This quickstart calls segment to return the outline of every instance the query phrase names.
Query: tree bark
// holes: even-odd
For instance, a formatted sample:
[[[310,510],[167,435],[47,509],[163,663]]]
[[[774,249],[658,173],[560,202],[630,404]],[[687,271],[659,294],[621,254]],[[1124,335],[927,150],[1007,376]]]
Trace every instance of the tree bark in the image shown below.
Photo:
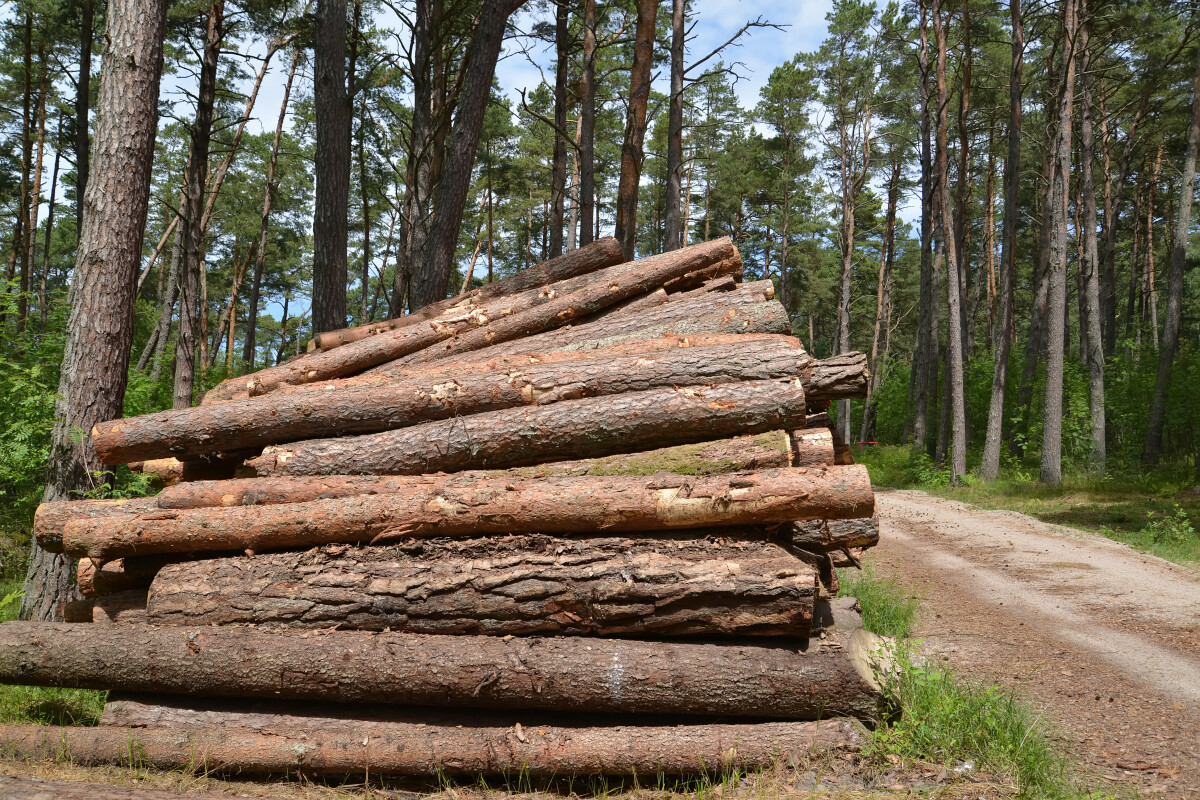
[[[966,470],[966,432],[963,364],[963,346],[959,263],[954,231],[954,217],[950,202],[947,129],[946,40],[940,0],[933,0],[931,11],[937,50],[936,83],[939,110],[936,121],[937,153],[937,177],[941,202],[941,221],[943,246],[946,254],[947,270],[948,321],[947,372],[948,398],[951,408],[950,481],[957,486]]]
[[[596,0],[583,0],[584,17],[583,32],[583,70],[581,78],[580,121],[579,146],[577,152],[580,176],[579,191],[580,224],[580,246],[586,245],[599,235],[598,227],[593,228],[596,216],[594,148],[596,92],[595,58],[597,49],[596,30]]]
[[[898,158],[893,164],[888,184],[888,195],[883,242],[883,249],[877,281],[877,302],[875,326],[870,357],[870,380],[864,405],[859,437],[859,441],[867,441],[874,425],[874,411],[873,396],[882,383],[884,371],[880,366],[880,345],[889,332],[891,274],[894,261],[894,240],[902,164]],[[887,348],[881,357],[887,361]]]
[[[111,464],[173,456],[199,455],[224,450],[245,449],[299,440],[387,431],[430,421],[523,406],[540,406],[562,401],[674,386],[688,386],[800,376],[813,368],[813,360],[797,343],[765,342],[750,350],[740,343],[710,348],[677,348],[660,353],[543,365],[532,364],[519,371],[467,372],[445,381],[405,382],[249,399],[245,401],[156,413],[96,426],[92,432],[93,444],[102,462]]]
[[[92,49],[92,41],[94,37],[94,9],[93,0],[80,0],[81,23],[80,28],[80,58],[75,97],[76,140],[75,145],[76,165],[76,229],[81,233],[83,229],[83,212],[90,169],[89,154],[90,147],[89,134],[89,121]]]
[[[426,324],[406,326],[325,352],[315,352],[254,374],[244,381],[252,396],[266,394],[282,384],[311,382],[349,375],[412,354],[453,338],[446,349],[435,350],[439,357],[466,352],[552,328],[651,290],[674,278],[729,257],[736,250],[727,238],[681,251],[640,261],[636,265],[622,264],[539,288],[532,288],[515,295],[504,295],[465,310],[451,307]],[[475,328],[481,329],[478,336],[468,333]],[[401,363],[421,363],[415,358]]]
[[[23,761],[58,761],[67,756],[74,764],[127,766],[131,747],[141,763],[165,770],[187,770],[202,762],[207,770],[244,774],[288,774],[441,776],[518,775],[544,780],[567,775],[709,775],[718,770],[768,770],[781,760],[819,758],[828,752],[861,747],[864,737],[857,725],[844,720],[737,724],[653,725],[641,724],[612,727],[610,720],[558,720],[559,726],[524,719],[525,727],[506,718],[424,711],[374,715],[358,712],[351,717],[339,705],[316,709],[276,704],[268,713],[245,713],[241,704],[227,711],[195,710],[181,705],[147,705],[133,711],[123,699],[120,717],[139,721],[88,728],[8,725],[0,728],[0,745]],[[67,800],[157,800],[180,795],[115,787],[37,781],[0,777],[0,791],[13,800],[42,800],[47,794]]]
[[[1093,118],[1093,55],[1090,45],[1090,20],[1086,0],[1080,0],[1080,22],[1078,45],[1081,59],[1080,80],[1081,101],[1080,114],[1080,191],[1082,195],[1082,256],[1079,267],[1082,273],[1085,313],[1080,325],[1086,324],[1085,335],[1081,337],[1086,344],[1085,360],[1089,376],[1089,404],[1091,420],[1091,450],[1089,461],[1091,468],[1101,474],[1105,472],[1106,448],[1104,349],[1102,337],[1101,270],[1097,234],[1096,188],[1094,179],[1095,141]]]
[[[574,457],[595,457],[787,428],[806,413],[803,392],[799,379],[778,379],[699,388],[686,387],[655,389],[608,397],[573,400],[541,407],[509,409],[426,423],[398,430],[341,439],[320,439],[268,447],[262,455],[245,463],[258,476],[320,474],[417,474],[434,471],[523,466]]]
[[[95,624],[125,624],[146,622],[147,593],[146,589],[132,589],[99,596],[94,599],[91,622]]]
[[[35,513],[32,532],[42,549],[55,553],[62,552],[62,532],[67,523],[81,519],[120,517],[146,512],[151,512],[159,507],[157,499],[153,497],[128,499],[124,498],[97,500],[70,500],[46,498]]]
[[[198,628],[128,624],[109,627],[101,637],[89,626],[54,623],[11,622],[0,627],[0,681],[22,685],[50,685],[210,697],[274,697],[283,700],[332,700],[349,703],[589,712],[652,713],[793,720],[844,715],[877,720],[881,698],[871,659],[878,646],[876,638],[860,629],[826,631],[826,637],[784,647],[651,642],[605,639],[439,636],[381,632],[333,632],[325,635],[224,626]]]
[[[314,332],[343,328],[346,320],[346,305],[349,180],[350,176],[351,112],[345,72],[347,0],[318,0],[316,11],[317,36],[314,51],[314,105],[316,122],[314,215],[313,220],[313,292],[312,315]]]
[[[1044,402],[1042,411],[1043,429],[1042,434],[1040,480],[1045,484],[1060,485],[1062,478],[1061,452],[1062,438],[1065,315],[1066,311],[1066,218],[1070,176],[1078,14],[1077,0],[1063,0],[1062,22],[1063,46],[1056,120],[1053,135],[1053,147],[1046,214],[1050,233],[1046,279],[1047,286],[1046,371]]]
[[[630,89],[624,139],[621,152],[621,161],[615,220],[615,236],[621,243],[626,260],[633,260],[636,250],[638,193],[642,166],[645,157],[644,140],[647,124],[647,115],[656,27],[658,0],[638,0],[633,59],[630,71]]]
[[[555,112],[555,122],[550,215],[548,223],[549,229],[549,257],[554,258],[563,255],[563,228],[566,196],[567,156],[568,144],[565,133],[567,126],[567,89],[570,56],[569,11],[567,0],[556,0],[556,24],[555,31],[556,65],[554,94]]]
[[[832,466],[835,460],[833,438],[832,433],[827,429],[796,430],[791,434],[793,458],[792,462],[795,467],[806,467]]]
[[[433,228],[423,258],[413,273],[410,292],[413,308],[419,308],[445,298],[468,190],[484,115],[491,93],[492,83],[508,17],[524,4],[524,0],[489,0],[483,7],[462,70],[462,86],[457,99],[454,123],[450,135],[444,170],[433,201],[439,219]]]
[[[1003,251],[997,301],[997,311],[993,333],[993,374],[989,413],[979,477],[985,481],[998,479],[1003,430],[1005,401],[1012,340],[1009,333],[1013,323],[1020,178],[1020,150],[1022,138],[1022,82],[1024,35],[1021,0],[1009,0],[1012,31],[1012,50],[1009,83],[1009,118],[1007,134],[1008,152],[1004,168],[1004,194]]]
[[[852,519],[820,519],[795,521],[790,527],[790,535],[791,545],[795,548],[812,552],[832,552],[852,548],[868,548],[876,546],[879,539],[879,523],[877,517],[863,517]]]
[[[1193,103],[1181,180],[1180,199],[1176,209],[1176,219],[1173,232],[1165,318],[1155,385],[1150,407],[1147,434],[1142,460],[1145,465],[1158,465],[1161,456],[1167,397],[1175,355],[1179,347],[1182,322],[1182,305],[1187,248],[1190,233],[1197,155],[1200,145],[1200,50],[1198,50],[1196,71],[1193,81]]]
[[[672,18],[671,63],[667,142],[667,166],[665,228],[665,250],[674,250],[685,245],[681,216],[683,156],[683,109],[685,37],[685,0],[672,0]],[[781,292],[786,293],[786,233],[785,229],[783,264],[781,268]]]
[[[188,626],[242,624],[304,628],[329,628],[460,635],[631,636],[647,638],[754,636],[808,638],[818,584],[815,570],[774,543],[739,543],[735,549],[704,539],[565,539],[533,534],[499,539],[428,540],[386,547],[349,548],[336,544],[304,552],[211,559],[165,566],[152,581],[146,619],[151,624]]]
[[[307,503],[157,511],[123,517],[83,519],[66,524],[62,534],[65,553],[103,560],[134,555],[242,550],[258,551],[332,543],[385,543],[410,537],[475,536],[532,531],[573,534],[663,530],[709,526],[760,525],[812,518],[852,518],[872,514],[873,498],[865,469],[859,466],[783,469],[714,476],[661,475],[648,477],[584,476],[481,480],[472,486],[437,478],[416,482],[406,491],[312,501]]]
[[[199,294],[204,264],[204,235],[202,220],[208,171],[209,149],[216,93],[218,63],[224,32],[224,0],[215,0],[208,9],[206,34],[201,66],[195,118],[191,133],[181,224],[177,234],[182,242],[182,259],[179,282],[179,329],[176,342],[173,405],[176,409],[190,407],[193,401],[196,357],[196,331],[198,315],[207,317],[207,308]]]
[[[936,299],[933,248],[933,197],[934,193],[931,148],[930,73],[928,39],[928,14],[924,2],[918,4],[920,17],[918,63],[920,74],[920,131],[921,204],[920,241],[921,245],[920,286],[917,338],[910,381],[910,395],[912,399],[912,443],[923,449],[928,449],[928,423],[932,410],[930,399],[936,389],[938,356],[937,351]]]
[[[310,343],[309,350],[328,350],[388,331],[430,320],[450,309],[462,309],[483,305],[486,301],[503,296],[511,296],[525,291],[594,272],[621,263],[623,259],[618,241],[609,237],[568,253],[448,299],[430,304],[411,314],[380,322],[317,334]]]
[[[121,415],[134,325],[134,287],[142,248],[153,158],[166,5],[162,0],[113,0],[108,7],[103,73],[100,82],[95,133],[95,170],[83,200],[86,209],[70,294],[71,303],[50,447],[45,501],[66,500],[73,492],[92,489],[100,465],[89,440],[76,437],[76,430],[90,430],[95,423]],[[24,619],[60,619],[69,596],[74,564],[70,559],[33,546],[20,613]]]

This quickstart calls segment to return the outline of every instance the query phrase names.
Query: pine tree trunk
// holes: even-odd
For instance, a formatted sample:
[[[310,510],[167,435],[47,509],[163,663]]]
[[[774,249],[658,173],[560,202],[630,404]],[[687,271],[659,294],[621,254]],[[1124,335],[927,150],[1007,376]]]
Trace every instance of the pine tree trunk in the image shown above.
[[[1066,220],[1070,173],[1072,141],[1072,120],[1076,66],[1074,50],[1078,23],[1078,7],[1075,0],[1064,0],[1062,10],[1062,33],[1064,42],[1061,71],[1058,76],[1060,88],[1053,137],[1049,192],[1045,213],[1050,234],[1046,275],[1047,294],[1046,381],[1042,416],[1043,428],[1041,448],[1040,480],[1045,484],[1060,485],[1062,478],[1061,448],[1062,442],[1065,316],[1066,310]]]
[[[993,338],[993,376],[988,420],[980,471],[981,480],[988,481],[998,479],[1011,344],[1009,332],[1013,319],[1020,174],[1020,149],[1022,137],[1022,79],[1024,36],[1021,0],[1009,0],[1012,30],[1012,53],[1009,85],[1010,101],[1007,134],[1008,152],[1004,168],[1004,192],[1003,249],[998,294],[997,312]]]
[[[76,128],[75,152],[76,160],[76,230],[81,232],[83,228],[82,219],[88,179],[90,170],[89,161],[90,140],[89,135],[90,86],[91,82],[92,41],[94,37],[94,0],[80,0],[80,58],[74,105]]]
[[[218,63],[224,31],[224,0],[215,0],[209,8],[197,99],[196,114],[191,135],[182,221],[177,235],[181,237],[183,246],[179,285],[179,331],[176,343],[173,402],[174,408],[186,408],[192,405],[195,376],[198,314],[207,317],[207,307],[200,302],[201,272],[204,268],[204,233],[202,226],[205,187],[207,182],[209,149],[216,93]]]
[[[672,24],[670,89],[668,119],[667,148],[667,166],[665,229],[665,251],[676,249],[685,245],[681,221],[683,153],[683,111],[685,28],[685,0],[672,0]],[[786,275],[781,271],[781,294]]]
[[[1181,180],[1180,199],[1176,210],[1177,218],[1174,226],[1163,337],[1160,349],[1155,387],[1150,408],[1146,442],[1142,460],[1145,465],[1157,465],[1161,457],[1168,388],[1171,377],[1174,358],[1179,346],[1182,321],[1183,288],[1193,200],[1197,153],[1200,148],[1200,52],[1193,84],[1193,104]]]
[[[317,36],[314,51],[314,105],[316,122],[314,215],[313,220],[313,296],[312,309],[313,331],[318,332],[340,328],[346,324],[346,301],[351,128],[350,98],[347,93],[345,68],[347,0],[318,0],[316,11]]]
[[[580,178],[579,190],[580,224],[580,245],[587,245],[599,236],[599,226],[595,222],[597,213],[596,200],[594,149],[596,98],[596,83],[595,64],[597,47],[596,32],[596,0],[583,0],[584,14],[583,47],[583,72],[581,82],[580,121],[580,143],[578,151]]]
[[[657,0],[637,0],[637,19],[634,37],[634,53],[630,73],[630,89],[624,139],[621,152],[621,161],[615,220],[616,238],[621,242],[625,259],[630,261],[635,257],[637,230],[637,208],[641,170],[645,156],[644,143],[646,128],[658,4]]]
[[[74,492],[94,488],[93,472],[101,468],[88,439],[76,437],[76,432],[121,415],[133,332],[134,287],[142,250],[158,112],[158,94],[167,3],[157,0],[113,0],[108,4],[104,59],[99,90],[95,136],[95,168],[83,200],[86,209],[70,294],[71,302],[48,465],[48,481],[43,500],[65,500]],[[70,596],[74,564],[65,556],[48,553],[34,544],[20,614],[25,619],[59,619]]]
[[[930,385],[937,386],[937,351],[936,300],[933,251],[933,193],[931,146],[930,75],[927,10],[924,3],[919,3],[920,22],[919,27],[920,44],[918,58],[920,73],[920,136],[921,200],[920,241],[921,250],[920,273],[920,294],[916,343],[910,380],[910,391],[912,414],[912,443],[924,450],[928,447],[928,421],[932,412]]]
[[[1079,261],[1082,274],[1086,329],[1086,336],[1081,337],[1086,343],[1085,359],[1089,375],[1089,405],[1091,413],[1091,445],[1090,466],[1102,475],[1105,471],[1106,441],[1104,364],[1104,348],[1102,338],[1101,270],[1097,234],[1096,188],[1094,178],[1095,147],[1093,99],[1092,52],[1090,48],[1090,20],[1086,0],[1081,0],[1080,14],[1081,18],[1078,47],[1081,55],[1080,162],[1081,179],[1083,258]]]
[[[563,254],[563,228],[566,196],[567,160],[567,141],[565,135],[567,127],[567,88],[570,59],[569,8],[567,0],[556,0],[556,25],[555,30],[556,64],[554,96],[555,129],[552,168],[551,202],[549,222],[549,258],[554,258]]]

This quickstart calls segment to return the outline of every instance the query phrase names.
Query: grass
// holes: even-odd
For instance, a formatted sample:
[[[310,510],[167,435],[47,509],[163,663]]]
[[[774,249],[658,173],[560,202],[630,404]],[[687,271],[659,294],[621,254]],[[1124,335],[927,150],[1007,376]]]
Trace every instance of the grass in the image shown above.
[[[917,489],[984,508],[1014,510],[1048,522],[1097,532],[1135,548],[1185,566],[1200,567],[1200,483],[1194,470],[1165,468],[1151,471],[1114,469],[1101,477],[1081,470],[1067,470],[1060,486],[1048,486],[1037,481],[1037,465],[1006,463],[998,480],[984,483],[976,477],[974,464],[969,463],[970,473],[959,487],[949,487],[948,472],[936,469],[927,457],[904,446],[881,446],[856,449],[855,459],[867,466],[874,484],[880,487]]]
[[[857,597],[863,612],[863,627],[874,633],[898,638],[896,668],[885,686],[887,698],[898,714],[874,730],[868,753],[882,761],[935,763],[947,769],[971,772],[987,770],[1007,776],[1017,788],[1017,797],[1032,800],[1078,800],[1101,797],[1078,787],[1074,762],[1053,744],[1051,731],[1014,692],[997,686],[978,684],[945,667],[929,663],[919,656],[914,642],[910,640],[919,609],[919,599],[895,579],[881,577],[867,565],[861,572],[840,571],[841,595]]]

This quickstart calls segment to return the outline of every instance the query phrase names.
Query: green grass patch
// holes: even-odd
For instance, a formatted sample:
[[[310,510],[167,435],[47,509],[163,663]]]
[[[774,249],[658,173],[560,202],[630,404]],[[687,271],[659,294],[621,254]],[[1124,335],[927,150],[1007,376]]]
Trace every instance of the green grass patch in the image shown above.
[[[1037,464],[1005,463],[998,480],[985,483],[976,477],[977,464],[969,461],[969,473],[960,487],[949,487],[949,471],[938,469],[925,454],[904,446],[858,447],[855,452],[856,460],[866,465],[875,486],[886,488],[921,489],[935,495],[989,509],[1014,510],[1048,522],[1096,532],[1150,554],[1191,567],[1200,566],[1200,487],[1196,472],[1189,468],[1164,468],[1150,471],[1114,469],[1103,477],[1082,470],[1066,471],[1061,486],[1049,486],[1038,482]]]
[[[106,692],[101,691],[8,685],[0,684],[0,723],[15,724],[92,725],[98,724],[107,696]],[[15,619],[18,613],[21,595],[21,583],[16,581],[0,582],[0,623]]]
[[[864,627],[870,632],[885,636],[904,638],[912,635],[920,599],[910,592],[896,579],[879,577],[868,563],[862,570],[845,569],[839,570],[840,596],[856,597],[862,610]]]

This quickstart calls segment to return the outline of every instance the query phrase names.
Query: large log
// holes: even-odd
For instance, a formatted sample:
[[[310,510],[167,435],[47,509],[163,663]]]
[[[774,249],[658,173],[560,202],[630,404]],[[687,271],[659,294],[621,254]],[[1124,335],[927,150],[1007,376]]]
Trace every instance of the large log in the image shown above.
[[[696,475],[790,466],[788,435],[781,430],[770,433],[598,458],[556,462],[507,470],[485,470],[456,473],[450,480],[457,484],[470,485],[481,479],[578,475],[650,475],[661,472]],[[186,483],[170,487],[157,496],[157,507],[177,509],[292,503],[359,495],[382,494],[411,487],[413,478],[409,476],[331,475],[327,476],[289,476]]]
[[[870,376],[866,354],[859,352],[850,352],[814,362],[811,375],[806,377],[806,391],[813,402],[865,397]]]
[[[97,624],[134,623],[146,622],[147,596],[147,589],[131,589],[98,596],[94,599],[92,622]]]
[[[252,624],[449,634],[629,636],[645,637],[809,636],[817,587],[817,571],[773,543],[740,541],[736,547],[692,537],[569,539],[532,534],[499,538],[421,540],[393,546],[356,548],[333,544],[305,552],[204,560],[165,566],[153,580],[145,620],[156,625]]]
[[[813,360],[801,347],[785,340],[762,342],[750,349],[740,344],[669,349],[661,352],[606,359],[528,365],[522,368],[484,372],[463,372],[452,378],[346,388],[335,391],[261,397],[221,404],[171,410],[100,423],[93,428],[92,441],[101,460],[107,465],[170,456],[177,457],[310,439],[393,430],[418,423],[528,405],[545,405],[563,400],[618,394],[663,387],[701,385],[797,376],[813,370]]]
[[[167,715],[171,722],[159,725],[80,727],[0,726],[0,750],[20,761],[69,761],[78,765],[128,765],[132,751],[140,763],[162,769],[257,775],[383,775],[425,777],[519,776],[536,779],[600,776],[708,775],[717,777],[729,770],[755,771],[841,749],[861,748],[866,739],[860,726],[848,720],[685,725],[611,724],[594,718],[590,726],[574,720],[551,725],[538,718],[454,713],[424,710],[378,715],[382,719],[353,719],[331,705],[312,710],[277,704],[272,711],[192,710],[178,701]]]
[[[667,335],[759,333],[791,334],[791,327],[786,311],[778,301],[758,299],[760,295],[744,293],[740,289],[736,291],[710,293],[644,310],[633,319],[619,315],[615,317],[604,316],[587,323],[555,329],[489,347],[482,350],[450,357],[447,361],[465,362],[531,352],[547,352],[565,349],[591,349],[616,345],[634,339],[652,339]]]
[[[671,278],[727,257],[736,249],[726,238],[607,268],[594,273],[493,299],[466,310],[450,309],[425,323],[397,328],[327,351],[317,351],[250,375],[244,380],[250,397],[268,393],[280,385],[311,382],[350,375],[417,352],[454,337],[456,342],[476,342],[465,349],[453,344],[456,353],[543,331],[652,290]],[[479,338],[468,334],[477,328],[482,333]]]
[[[419,364],[474,351],[497,344],[529,336],[608,309],[625,300],[653,291],[672,279],[732,258],[737,251],[730,239],[723,238],[646,258],[599,272],[586,285],[568,292],[564,288],[557,297],[527,310],[490,321],[487,325],[455,331],[454,335],[424,349],[398,355],[407,364]],[[554,284],[543,291],[553,291],[559,284]]]
[[[0,796],[8,800],[196,800],[197,794],[180,790],[158,790],[135,786],[80,782],[0,775]],[[13,741],[14,756],[29,761],[41,760],[52,762],[61,761],[54,754],[53,741],[66,742],[74,731],[94,729],[80,728],[50,728],[43,726],[8,726],[4,729],[10,732],[5,741]],[[205,791],[203,800],[233,800],[241,795]],[[111,762],[120,765],[129,766],[129,751],[124,759]],[[188,770],[189,764],[180,764],[180,770]]]
[[[876,720],[881,697],[875,664],[881,659],[879,639],[859,628],[826,630],[823,637],[783,646],[670,642],[566,637],[437,636],[386,632],[337,631],[324,633],[235,626],[176,627],[133,624],[108,626],[100,636],[92,626],[61,623],[10,622],[0,625],[0,682],[22,685],[57,686],[210,697],[271,697],[283,700],[584,712],[655,713],[708,717],[798,720],[845,716]]]
[[[873,497],[866,469],[860,466],[844,468],[780,469],[709,476],[656,475],[647,477],[587,476],[484,480],[458,486],[439,477],[415,481],[409,490],[377,495],[334,498],[303,503],[155,511],[127,517],[68,522],[63,533],[64,552],[101,560],[147,554],[249,550],[256,552],[331,543],[384,543],[408,537],[467,536],[529,532],[608,535],[636,531],[673,530],[714,526],[765,525],[801,519],[862,517],[873,513]]]
[[[799,379],[774,379],[698,387],[666,387],[605,397],[571,400],[549,405],[500,410],[355,437],[312,440],[266,447],[262,455],[245,463],[253,475],[406,474],[522,466],[568,458],[595,457],[757,433],[798,426],[805,416],[804,390]]]
[[[432,319],[450,309],[461,310],[480,305],[489,300],[506,295],[512,295],[597,271],[604,268],[622,263],[624,259],[620,245],[614,237],[606,237],[506,277],[484,285],[463,294],[428,305],[411,314],[385,321],[320,333],[310,342],[309,349],[327,350],[390,330]]]
[[[40,504],[35,512],[32,532],[42,548],[50,552],[58,553],[62,552],[62,532],[67,523],[81,519],[92,519],[121,516],[151,511],[158,507],[157,498],[145,498],[63,501],[56,501]]]
[[[835,459],[832,433],[827,429],[803,429],[792,432],[791,437],[793,448],[793,465],[798,466],[810,466],[833,465]],[[806,405],[808,400],[806,391]]]
[[[879,539],[879,524],[876,516],[853,519],[829,519],[799,520],[791,524],[791,543],[795,548],[816,552],[834,552],[852,548],[867,548],[875,546]]]
[[[453,379],[467,373],[479,373],[506,370],[521,370],[533,366],[582,362],[656,353],[676,348],[721,346],[738,343],[753,347],[759,342],[788,342],[802,348],[798,339],[787,335],[751,333],[747,334],[703,334],[695,336],[668,335],[649,339],[632,339],[606,348],[523,353],[474,361],[449,360],[410,368],[389,363],[352,377],[304,384],[282,386],[274,393],[278,396],[288,394],[327,391],[359,386],[382,385],[397,382],[415,382]]]

